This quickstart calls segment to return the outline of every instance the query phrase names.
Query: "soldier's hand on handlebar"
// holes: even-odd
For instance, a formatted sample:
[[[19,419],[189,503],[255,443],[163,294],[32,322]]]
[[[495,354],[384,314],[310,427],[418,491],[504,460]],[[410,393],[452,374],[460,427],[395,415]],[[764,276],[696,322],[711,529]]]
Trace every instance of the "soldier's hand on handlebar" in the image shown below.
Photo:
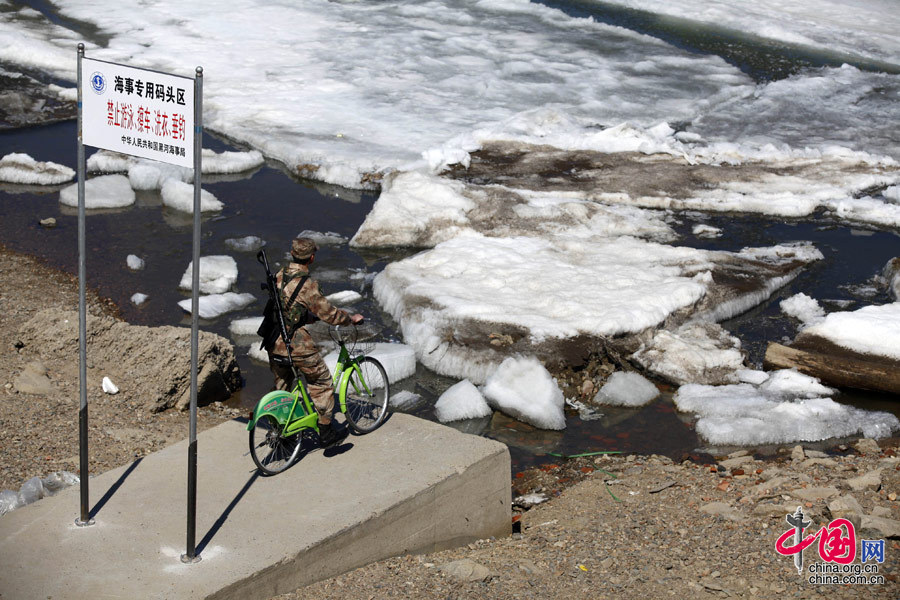
[[[364,318],[362,314],[354,314],[350,316],[351,323],[355,325],[360,323],[363,322]]]

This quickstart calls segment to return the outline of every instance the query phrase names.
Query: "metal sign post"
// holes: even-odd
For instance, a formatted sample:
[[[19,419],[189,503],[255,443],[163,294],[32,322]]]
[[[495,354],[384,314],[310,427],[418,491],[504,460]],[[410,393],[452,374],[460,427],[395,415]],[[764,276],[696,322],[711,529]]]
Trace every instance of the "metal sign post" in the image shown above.
[[[190,437],[188,453],[187,546],[182,562],[199,562],[196,549],[197,442],[196,438],[199,317],[199,279],[202,153],[202,68],[197,66],[194,79],[92,59],[84,59],[84,44],[78,44],[78,193],[79,273],[80,426],[81,516],[76,522],[80,526],[93,524],[89,517],[88,482],[86,360],[85,249],[85,144],[194,169],[194,187],[191,355]],[[193,131],[193,144],[188,143]]]
[[[191,369],[190,420],[188,455],[188,479],[186,552],[181,558],[182,562],[188,563],[200,561],[200,557],[196,555],[195,539],[196,535],[197,455],[196,424],[197,414],[199,311],[199,275],[201,228],[201,216],[202,130],[202,68],[197,66],[194,87],[195,122],[194,127],[194,177],[192,287]]]
[[[82,133],[83,129],[82,108],[83,103],[82,90],[82,61],[84,54],[84,44],[78,44],[77,51],[78,72],[77,77],[77,104],[78,108],[77,127],[78,218],[79,288],[79,392],[80,399],[79,420],[79,455],[80,517],[75,521],[76,525],[82,527],[94,524],[89,512],[88,418],[86,380],[86,275],[85,252],[86,240],[85,229],[85,157]]]

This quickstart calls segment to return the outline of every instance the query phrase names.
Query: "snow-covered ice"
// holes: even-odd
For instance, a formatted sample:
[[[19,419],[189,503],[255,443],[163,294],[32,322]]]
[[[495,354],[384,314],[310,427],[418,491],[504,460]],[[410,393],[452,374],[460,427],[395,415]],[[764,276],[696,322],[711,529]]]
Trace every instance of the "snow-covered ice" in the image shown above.
[[[209,149],[202,149],[202,153],[201,169],[203,174],[219,174],[238,173],[250,170],[264,164],[264,158],[261,152],[257,150],[253,150],[245,152],[235,151],[226,151],[219,153]]]
[[[26,153],[11,153],[0,158],[0,181],[19,184],[42,185],[58,185],[72,180],[75,175],[75,171],[68,167],[51,162],[39,162]]]
[[[84,200],[86,209],[119,208],[130,206],[134,204],[136,196],[128,181],[127,177],[120,175],[105,175],[85,180]],[[61,189],[60,194],[60,203],[67,206],[78,207],[78,184],[76,183]]]
[[[133,254],[129,254],[126,258],[126,264],[129,269],[134,270],[142,270],[145,266],[145,261],[141,258]]]
[[[541,363],[535,357],[509,357],[503,361],[487,379],[482,389],[482,393],[490,406],[512,417],[541,429],[560,430],[565,428],[564,397],[555,380]]]
[[[743,368],[744,358],[739,340],[713,322],[687,322],[674,330],[659,330],[652,339],[632,356],[635,361],[653,373],[677,384],[694,383],[717,384],[737,382],[737,372]]]
[[[161,190],[170,179],[186,183],[191,182],[193,177],[191,170],[171,164],[143,159],[137,159],[134,163],[129,166],[127,170],[128,179],[133,189],[138,190]]]
[[[228,292],[221,294],[212,294],[198,297],[198,316],[204,319],[213,319],[225,313],[242,309],[257,300],[251,293],[241,293]],[[178,302],[178,305],[186,312],[190,314],[192,307],[192,299],[188,298]]]
[[[347,243],[348,239],[340,234],[333,232],[321,232],[306,229],[298,233],[295,237],[300,238],[309,238],[315,241],[318,246],[339,246]]]
[[[695,236],[703,238],[714,238],[721,237],[722,231],[720,228],[714,227],[707,224],[697,224],[692,228],[692,232]]]
[[[804,335],[821,337],[839,346],[860,353],[887,357],[896,360],[900,360],[900,302],[883,305],[870,305],[855,311],[831,312],[820,322],[805,329]]]
[[[164,205],[183,212],[193,213],[194,205],[194,185],[173,179],[167,179],[162,186],[161,194]],[[225,206],[222,202],[216,199],[214,195],[206,190],[201,189],[200,206],[201,212],[220,211]]]
[[[459,420],[485,417],[492,414],[492,410],[482,394],[475,385],[467,380],[462,380],[449,388],[439,397],[434,408],[436,418],[443,423]]]
[[[226,255],[200,256],[199,279],[199,292],[206,294],[219,294],[227,291],[236,283],[238,276],[238,269],[236,261],[230,256]],[[179,283],[179,288],[185,290],[192,290],[193,281],[193,261],[191,261],[183,274]]]
[[[637,407],[645,405],[659,396],[659,391],[654,384],[638,373],[632,372],[617,371],[612,373],[593,399],[594,403],[599,404],[618,406]]]
[[[679,411],[694,413],[698,417],[696,428],[699,435],[713,445],[736,445],[781,444],[802,441],[815,441],[838,437],[859,436],[874,438],[886,437],[900,428],[900,421],[891,413],[868,411],[838,403],[829,397],[834,391],[822,385],[814,378],[791,371],[777,371],[765,382],[758,386],[748,383],[714,386],[691,384],[680,387],[673,400]]]
[[[407,390],[401,390],[396,392],[392,392],[390,396],[390,406],[395,409],[402,410],[409,410],[414,407],[422,401],[422,397],[417,393]]]
[[[801,292],[794,295],[780,302],[780,306],[783,312],[799,320],[805,325],[811,325],[820,322],[825,316],[824,310],[815,299]]]

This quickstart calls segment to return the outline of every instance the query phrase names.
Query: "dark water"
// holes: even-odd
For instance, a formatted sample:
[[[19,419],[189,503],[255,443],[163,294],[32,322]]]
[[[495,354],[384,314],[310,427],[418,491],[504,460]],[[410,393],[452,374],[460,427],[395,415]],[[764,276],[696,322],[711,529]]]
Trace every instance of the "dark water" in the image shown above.
[[[822,217],[793,222],[770,222],[758,217],[685,213],[676,215],[682,245],[727,250],[799,240],[812,240],[825,256],[760,307],[723,324],[742,340],[753,365],[760,365],[767,342],[795,336],[797,323],[782,314],[777,302],[800,291],[834,306],[849,308],[888,300],[883,292],[871,292],[871,280],[900,247],[895,233],[839,226]],[[259,286],[264,274],[253,253],[238,253],[224,245],[225,239],[253,235],[265,239],[271,260],[285,255],[290,239],[303,230],[334,232],[348,238],[353,235],[376,200],[372,194],[294,179],[273,164],[239,175],[204,178],[204,187],[226,205],[221,213],[203,218],[201,255],[229,254],[238,262],[239,276],[235,291],[254,293],[258,302],[240,311],[201,323],[201,328],[229,337],[228,326],[233,319],[261,314],[264,298]],[[190,294],[178,290],[178,283],[191,258],[192,216],[163,207],[158,192],[138,192],[137,205],[125,209],[89,212],[87,219],[87,259],[88,285],[115,301],[128,321],[137,325],[189,325],[191,319],[176,304]],[[571,412],[565,432],[540,431],[496,413],[492,419],[451,423],[457,429],[498,439],[510,447],[515,470],[547,460],[545,452],[568,454],[601,450],[665,454],[678,459],[702,446],[691,426],[691,419],[674,411],[670,389],[659,400],[641,409],[605,407],[601,418],[585,422]],[[40,257],[69,273],[77,273],[77,211],[59,205],[57,188],[0,186],[0,241],[10,248]],[[365,298],[353,308],[365,314],[384,339],[398,340],[397,326],[372,300],[371,290],[349,280],[352,271],[378,272],[399,254],[357,253],[344,244],[322,248],[315,267],[326,293],[358,288]],[[0,133],[0,156],[15,150],[75,168],[75,125],[70,122]],[[394,391],[413,391],[421,399],[406,411],[433,420],[433,403],[455,380],[434,374],[420,365],[416,376],[399,383]],[[229,403],[247,409],[272,386],[267,366],[251,360],[243,347],[238,347],[238,358],[245,386]],[[846,393],[837,399],[859,406],[900,412],[892,397]],[[697,239],[689,231],[699,221],[721,227],[728,235],[713,240]],[[126,255],[135,254],[145,259],[146,269],[135,272],[126,268]],[[204,145],[217,151],[236,148],[207,135]],[[137,308],[129,300],[136,291],[149,294],[146,303]],[[53,229],[43,229],[37,221],[54,216],[59,224]]]

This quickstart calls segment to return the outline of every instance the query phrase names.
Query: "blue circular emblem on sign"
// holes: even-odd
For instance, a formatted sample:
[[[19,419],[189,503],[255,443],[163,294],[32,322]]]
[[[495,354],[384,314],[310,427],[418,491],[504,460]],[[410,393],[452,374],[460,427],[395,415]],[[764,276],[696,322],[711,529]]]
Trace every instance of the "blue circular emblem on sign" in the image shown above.
[[[105,90],[106,86],[106,82],[105,78],[102,73],[98,72],[94,72],[91,76],[90,81],[91,86],[98,95],[102,94]]]

